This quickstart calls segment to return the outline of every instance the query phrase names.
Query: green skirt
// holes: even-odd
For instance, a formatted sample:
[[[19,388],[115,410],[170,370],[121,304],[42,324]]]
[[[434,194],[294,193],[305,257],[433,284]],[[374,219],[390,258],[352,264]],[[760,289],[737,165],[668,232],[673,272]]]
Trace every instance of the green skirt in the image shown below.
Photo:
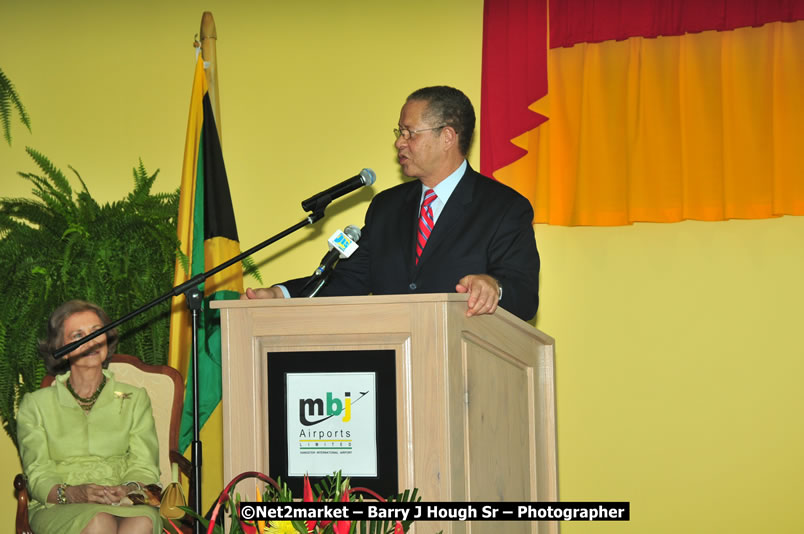
[[[31,527],[36,534],[79,534],[96,514],[104,512],[117,517],[129,517],[146,516],[151,518],[153,525],[153,534],[160,534],[162,530],[161,518],[158,509],[147,505],[125,506],[116,506],[92,503],[79,503],[81,504],[48,505],[31,511],[30,516]]]

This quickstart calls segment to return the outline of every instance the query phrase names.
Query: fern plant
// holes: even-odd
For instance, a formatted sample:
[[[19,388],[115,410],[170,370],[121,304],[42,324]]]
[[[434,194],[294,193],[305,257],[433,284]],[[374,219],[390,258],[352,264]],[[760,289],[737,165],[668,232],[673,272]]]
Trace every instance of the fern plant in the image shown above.
[[[9,145],[11,144],[11,121],[12,107],[16,109],[19,115],[20,121],[31,131],[30,119],[12,83],[0,68],[0,123],[2,126],[4,137]]]
[[[47,318],[54,308],[66,300],[77,298],[97,302],[114,320],[171,290],[178,243],[176,232],[179,192],[152,194],[151,189],[159,171],[149,175],[141,162],[133,171],[134,188],[124,199],[102,205],[94,200],[81,177],[71,168],[81,187],[77,192],[73,190],[67,177],[38,151],[26,148],[42,173],[18,173],[33,184],[34,198],[0,198],[0,292],[3,302],[0,308],[0,416],[4,428],[16,444],[16,408],[23,394],[37,388],[46,372],[37,350],[37,340],[45,336]],[[156,306],[121,326],[118,352],[134,354],[150,364],[164,364],[168,354],[169,310],[168,306]]]

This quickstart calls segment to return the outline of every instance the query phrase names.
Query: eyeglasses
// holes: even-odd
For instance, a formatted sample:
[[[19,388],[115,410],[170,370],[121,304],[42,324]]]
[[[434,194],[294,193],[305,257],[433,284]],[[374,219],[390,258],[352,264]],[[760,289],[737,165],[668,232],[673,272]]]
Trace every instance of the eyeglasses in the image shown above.
[[[394,128],[393,131],[396,139],[399,139],[401,137],[406,140],[408,140],[416,134],[427,131],[430,131],[440,129],[446,127],[447,124],[436,127],[416,130],[411,130],[404,128]]]

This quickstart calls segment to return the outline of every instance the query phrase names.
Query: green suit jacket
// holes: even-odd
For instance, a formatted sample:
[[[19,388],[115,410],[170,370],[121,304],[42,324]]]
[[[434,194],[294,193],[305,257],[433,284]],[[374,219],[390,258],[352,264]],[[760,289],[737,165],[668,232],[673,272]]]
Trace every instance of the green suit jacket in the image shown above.
[[[31,510],[32,516],[36,508],[53,505],[46,504],[47,495],[55,484],[65,483],[71,485],[90,483],[105,485],[116,485],[126,482],[159,483],[159,447],[149,397],[144,389],[117,382],[111,372],[104,370],[107,382],[91,411],[86,415],[64,385],[70,373],[58,376],[52,386],[25,395],[20,405],[17,419],[19,450],[33,500]]]

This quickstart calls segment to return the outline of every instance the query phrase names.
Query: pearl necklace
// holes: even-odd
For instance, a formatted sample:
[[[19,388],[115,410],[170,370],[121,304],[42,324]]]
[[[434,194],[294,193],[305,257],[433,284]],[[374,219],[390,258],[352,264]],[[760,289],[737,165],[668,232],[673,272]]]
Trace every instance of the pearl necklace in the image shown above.
[[[76,400],[81,408],[86,412],[90,411],[94,405],[106,384],[107,380],[104,374],[103,378],[95,392],[89,398],[84,398],[78,395],[73,388],[69,379],[66,382],[67,388],[72,395]]]

